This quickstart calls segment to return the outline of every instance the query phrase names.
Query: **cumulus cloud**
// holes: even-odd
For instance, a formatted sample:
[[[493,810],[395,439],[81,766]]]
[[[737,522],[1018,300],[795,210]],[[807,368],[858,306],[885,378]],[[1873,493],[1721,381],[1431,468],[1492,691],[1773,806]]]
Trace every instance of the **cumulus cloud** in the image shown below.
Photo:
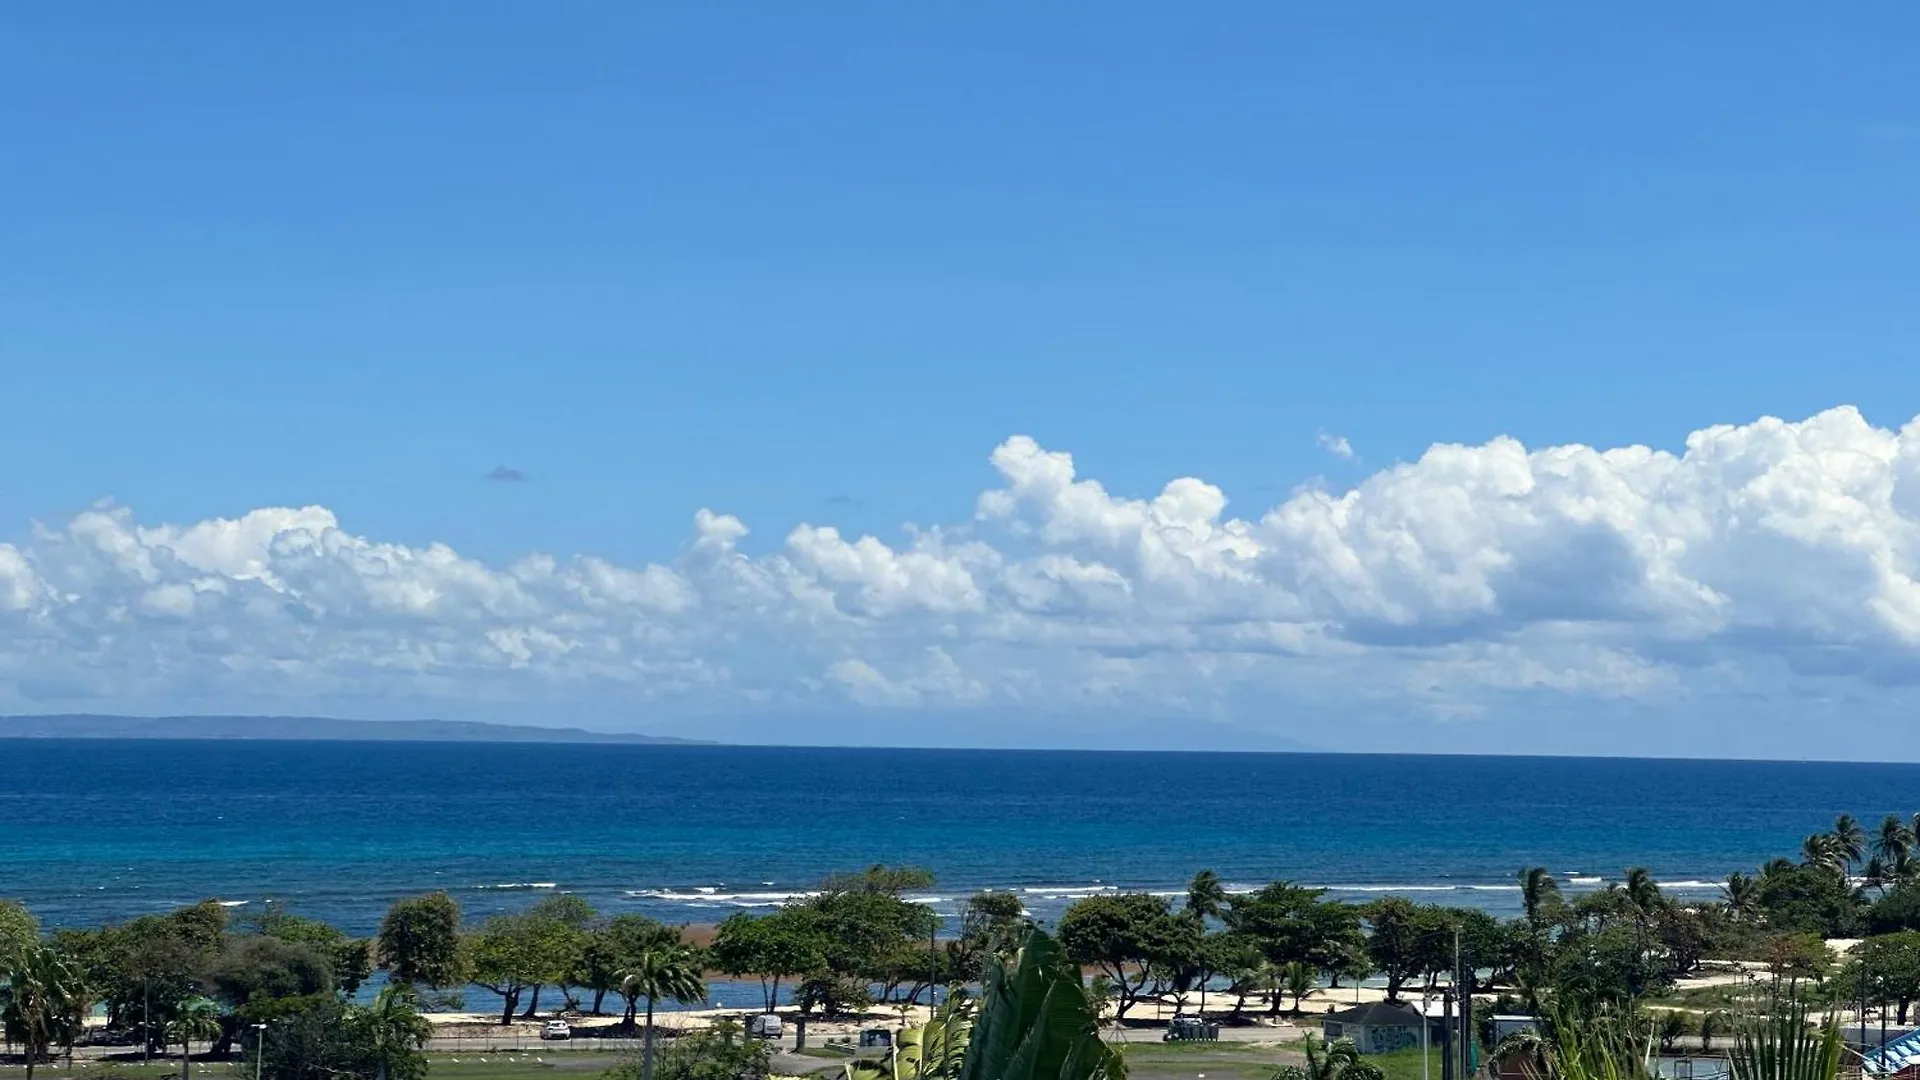
[[[1351,460],[1354,456],[1354,450],[1349,440],[1344,436],[1323,432],[1318,435],[1317,441],[1320,448],[1330,454],[1343,460]]]
[[[1198,478],[1175,478],[1150,497],[1121,496],[1079,473],[1070,454],[1015,435],[990,453],[997,479],[966,522],[912,530],[898,543],[801,522],[765,553],[744,551],[745,522],[703,509],[677,558],[639,567],[539,554],[488,565],[442,544],[408,546],[356,534],[325,507],[268,508],[186,525],[143,524],[130,508],[95,508],[0,551],[0,685],[17,701],[52,692],[113,700],[403,693],[416,699],[546,701],[591,694],[696,708],[837,704],[849,707],[1121,711],[1219,716],[1251,701],[1359,702],[1461,717],[1518,694],[1606,703],[1749,693],[1783,678],[1872,688],[1920,682],[1920,420],[1888,431],[1841,407],[1795,423],[1770,419],[1692,432],[1680,453],[1637,447],[1439,445],[1341,491],[1306,489],[1261,512],[1234,517],[1224,491]]]

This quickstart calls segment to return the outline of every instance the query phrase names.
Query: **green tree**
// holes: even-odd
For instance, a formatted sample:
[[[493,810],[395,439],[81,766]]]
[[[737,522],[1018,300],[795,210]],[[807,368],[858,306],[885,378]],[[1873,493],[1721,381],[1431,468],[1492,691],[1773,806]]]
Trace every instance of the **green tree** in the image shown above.
[[[737,978],[752,976],[761,980],[766,1011],[771,1012],[776,1007],[782,981],[822,969],[826,964],[826,944],[818,927],[796,908],[785,908],[767,916],[755,917],[739,912],[720,923],[709,954],[717,969]]]
[[[471,967],[471,980],[502,998],[501,1025],[509,1025],[526,992],[552,980],[573,961],[571,933],[566,926],[528,911],[491,916],[466,940],[465,951]]]
[[[410,986],[392,983],[367,1007],[354,1006],[335,997],[282,998],[272,1003],[256,1020],[270,1023],[266,1037],[254,1046],[255,1063],[263,1080],[424,1080],[428,1066],[421,1046],[431,1030],[417,1010]]]
[[[391,907],[383,919],[377,938],[377,958],[394,982],[443,989],[457,986],[466,980],[462,959],[459,906],[451,896],[442,891],[399,900]]]
[[[203,975],[204,985],[213,996],[231,1006],[240,1006],[256,1000],[331,993],[334,987],[332,962],[311,946],[258,935],[231,938]]]
[[[926,973],[931,965],[926,954],[937,928],[937,917],[927,905],[906,899],[901,891],[930,884],[932,877],[919,869],[875,867],[859,874],[829,876],[815,895],[780,914],[811,925],[824,952],[824,973],[836,981],[857,980],[881,985],[884,996],[891,998],[901,983]]]
[[[423,1050],[432,1034],[432,1025],[419,1011],[415,992],[407,984],[391,984],[382,988],[369,1007],[350,1009],[346,1015],[353,1030],[354,1040],[362,1055],[372,1059],[374,1080],[423,1080],[428,1070]]]
[[[1537,866],[1524,869],[1519,873],[1525,919],[1530,924],[1537,927],[1547,922],[1560,906],[1561,900],[1558,881],[1546,868]]]
[[[37,919],[23,904],[9,900],[0,900],[0,972],[10,971],[15,963],[24,958],[30,949],[40,942],[40,929]]]
[[[48,1055],[50,1048],[63,1042],[71,1045],[80,1023],[81,975],[52,948],[30,944],[15,955],[7,982],[4,1007],[0,1009],[0,1027],[9,1041],[21,1043],[26,1055],[26,1077],[31,1080],[36,1064]]]
[[[1822,866],[1789,866],[1763,873],[1755,886],[1754,907],[1764,925],[1773,932],[1809,933],[1824,937],[1848,937],[1859,925],[1860,902],[1842,874]]]
[[[1867,851],[1867,836],[1862,826],[1852,814],[1841,813],[1836,817],[1832,834],[1835,847],[1844,860],[1847,868],[1861,861]]]
[[[1816,869],[1836,877],[1844,877],[1849,861],[1843,842],[1831,833],[1815,833],[1804,838],[1801,849],[1801,861],[1803,866]]]
[[[1149,987],[1166,979],[1168,958],[1190,933],[1191,923],[1173,914],[1167,900],[1141,892],[1089,896],[1070,905],[1058,924],[1059,944],[1074,962],[1094,967],[1111,980],[1116,996],[1116,1017],[1122,1019]]]
[[[1364,946],[1360,910],[1347,904],[1323,900],[1324,891],[1278,881],[1252,892],[1232,897],[1223,918],[1229,928],[1258,944],[1270,965],[1281,966],[1298,961],[1322,972],[1351,967],[1352,956]]]
[[[253,921],[253,927],[260,935],[288,943],[306,946],[326,958],[332,970],[333,983],[344,995],[353,996],[373,971],[373,942],[354,938],[332,925],[284,911],[280,905],[273,905]]]
[[[1743,873],[1736,871],[1729,874],[1726,882],[1721,888],[1727,907],[1735,919],[1743,921],[1751,918],[1756,914],[1757,908],[1758,882]]]
[[[1898,932],[1864,938],[1849,952],[1847,965],[1839,980],[1841,987],[1870,986],[1873,1001],[1897,1006],[1897,1023],[1905,1026],[1912,1003],[1920,997],[1920,931],[1904,930]]]
[[[633,959],[648,949],[676,944],[681,941],[681,931],[644,916],[627,912],[591,929],[573,981],[594,993],[592,1013],[600,1014],[606,993],[618,992],[623,972],[632,966]]]
[[[630,1028],[634,1019],[636,998],[646,999],[646,1014],[642,1066],[642,1080],[652,1080],[654,1016],[657,1001],[665,998],[684,1004],[704,1003],[706,991],[699,954],[693,949],[677,942],[670,945],[662,944],[645,950],[631,960],[631,966],[621,974],[620,992],[626,1003],[625,1022]]]
[[[1187,887],[1184,910],[1189,915],[1204,919],[1209,918],[1219,919],[1223,916],[1228,898],[1225,887],[1218,875],[1210,869],[1203,869],[1195,874]]]
[[[1033,924],[1019,896],[1011,892],[989,890],[975,893],[966,900],[961,913],[959,937],[951,946],[953,975],[961,982],[973,982],[981,978],[994,959],[1010,957],[1018,948]]]
[[[1455,922],[1440,909],[1415,904],[1401,897],[1385,897],[1361,909],[1371,930],[1367,940],[1367,953],[1373,968],[1388,977],[1387,1000],[1399,1001],[1401,991],[1409,980],[1448,969],[1451,965]]]
[[[198,1041],[210,1042],[218,1038],[222,1032],[219,1009],[214,1001],[202,997],[195,997],[183,1002],[166,1024],[164,1037],[168,1043],[177,1043],[181,1046],[182,1080],[190,1080],[192,1042]]]
[[[106,1005],[110,1029],[135,1035],[148,1050],[165,1049],[165,1026],[189,1000],[200,996],[201,984],[210,965],[224,948],[227,911],[213,900],[94,931],[56,931],[55,945],[81,969],[83,984],[99,994]]]

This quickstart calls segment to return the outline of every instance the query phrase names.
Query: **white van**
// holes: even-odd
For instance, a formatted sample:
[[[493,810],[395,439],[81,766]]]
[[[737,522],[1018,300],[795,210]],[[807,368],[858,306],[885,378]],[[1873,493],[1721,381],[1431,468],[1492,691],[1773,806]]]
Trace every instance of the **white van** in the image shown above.
[[[749,1017],[746,1026],[747,1033],[754,1037],[777,1040],[783,1036],[783,1020],[778,1014],[767,1013]]]

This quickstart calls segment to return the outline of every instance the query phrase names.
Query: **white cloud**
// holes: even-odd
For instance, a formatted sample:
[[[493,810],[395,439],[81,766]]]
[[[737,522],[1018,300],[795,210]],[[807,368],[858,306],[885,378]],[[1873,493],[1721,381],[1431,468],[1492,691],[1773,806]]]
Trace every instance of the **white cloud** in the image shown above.
[[[1318,445],[1323,450],[1342,460],[1351,460],[1354,456],[1354,450],[1349,440],[1344,436],[1321,432],[1317,438]]]
[[[326,508],[267,508],[189,525],[142,525],[129,508],[99,507],[0,550],[0,699],[16,711],[52,696],[95,701],[299,701],[344,694],[465,702],[615,700],[687,711],[833,705],[1221,715],[1260,701],[1328,708],[1355,701],[1449,716],[1480,714],[1519,693],[1593,702],[1680,703],[1781,687],[1846,686],[1873,694],[1920,682],[1920,420],[1891,432],[1842,407],[1794,424],[1772,419],[1693,432],[1679,455],[1645,448],[1526,447],[1507,437],[1476,446],[1437,445],[1344,491],[1304,490],[1257,516],[1228,516],[1226,493],[1197,478],[1176,478],[1150,498],[1119,497],[1077,472],[1071,456],[1015,435],[990,454],[1000,483],[979,496],[974,520],[888,542],[802,522],[767,554],[746,554],[741,520],[703,510],[677,559],[641,567],[541,554],[490,566],[440,543],[416,548],[351,533]]]

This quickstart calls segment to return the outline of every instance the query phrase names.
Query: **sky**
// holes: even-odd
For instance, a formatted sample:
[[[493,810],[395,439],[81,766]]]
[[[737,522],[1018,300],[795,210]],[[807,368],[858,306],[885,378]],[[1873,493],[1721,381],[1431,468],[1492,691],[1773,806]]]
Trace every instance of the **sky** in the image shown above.
[[[12,7],[1,19],[0,266],[0,712],[260,712],[526,721],[755,741],[1920,758],[1920,303],[1920,83],[1907,50],[1920,16],[1904,5],[1451,5],[641,5],[428,4],[298,10],[234,4]]]

